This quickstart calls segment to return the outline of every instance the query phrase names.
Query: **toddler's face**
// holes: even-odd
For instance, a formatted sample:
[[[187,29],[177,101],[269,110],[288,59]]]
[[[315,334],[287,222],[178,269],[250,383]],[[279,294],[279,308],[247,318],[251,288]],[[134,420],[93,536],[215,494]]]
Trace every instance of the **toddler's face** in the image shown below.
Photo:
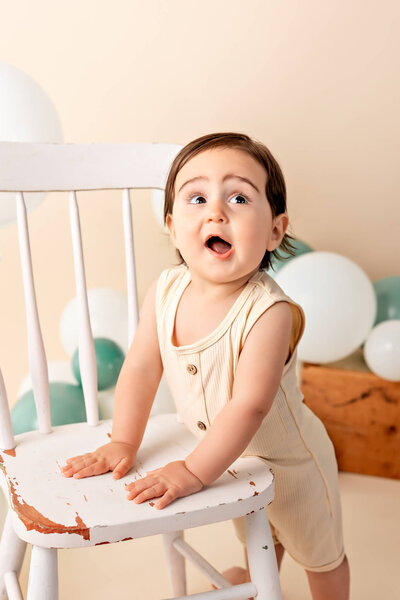
[[[267,249],[271,251],[278,247],[287,228],[288,220],[286,215],[278,215],[274,220],[265,191],[267,174],[261,164],[243,151],[230,148],[218,148],[202,152],[187,162],[176,176],[173,212],[167,218],[166,223],[171,235],[171,239],[180,252],[191,272],[216,282],[232,281],[253,274],[258,268]]]

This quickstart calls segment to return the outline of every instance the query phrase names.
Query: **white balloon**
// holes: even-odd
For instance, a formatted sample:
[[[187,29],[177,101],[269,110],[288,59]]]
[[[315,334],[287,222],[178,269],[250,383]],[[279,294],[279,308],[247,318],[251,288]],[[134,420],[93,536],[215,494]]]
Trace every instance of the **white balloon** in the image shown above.
[[[98,402],[100,414],[102,420],[111,419],[113,418],[114,399],[115,391],[115,387],[111,388],[104,390],[98,390]]]
[[[127,297],[123,294],[116,290],[108,288],[94,288],[88,290],[88,300],[90,317],[93,336],[95,338],[103,337],[112,340],[118,344],[126,354],[128,347],[128,310]],[[62,313],[59,326],[59,331],[62,344],[68,355],[72,356],[78,347],[78,309],[77,298],[75,297],[67,304]]]
[[[79,385],[73,373],[71,363],[67,361],[48,361],[48,370],[49,382],[63,382],[70,383],[74,385]],[[33,389],[31,377],[29,373],[23,380],[20,385],[17,396],[18,398],[27,392]]]
[[[38,83],[26,74],[13,66],[0,62],[0,141],[21,142],[62,142],[63,138],[61,123],[53,103]],[[1,192],[0,197],[0,227],[8,224],[16,220],[15,193]],[[28,212],[42,201],[45,195],[44,193],[24,193]]]
[[[164,374],[163,374],[157,391],[155,397],[151,412],[150,414],[153,416],[159,414],[171,413],[175,413],[176,409],[175,404],[172,397]]]
[[[294,258],[277,273],[276,281],[286,294],[301,305],[305,313],[306,319],[305,331],[298,347],[298,354],[300,361],[323,364],[342,359],[356,350],[365,340],[373,326],[377,308],[376,297],[372,283],[362,269],[350,259],[335,253],[317,251],[304,254]]]
[[[153,416],[159,414],[172,413],[176,412],[175,404],[172,398],[164,374],[161,379],[160,384],[156,393],[150,415]],[[115,387],[106,390],[98,391],[98,399],[101,417],[103,419],[111,419],[113,415]]]
[[[364,345],[364,355],[367,365],[374,373],[383,378],[392,381],[400,381],[400,320],[389,320],[380,323],[372,329]]]

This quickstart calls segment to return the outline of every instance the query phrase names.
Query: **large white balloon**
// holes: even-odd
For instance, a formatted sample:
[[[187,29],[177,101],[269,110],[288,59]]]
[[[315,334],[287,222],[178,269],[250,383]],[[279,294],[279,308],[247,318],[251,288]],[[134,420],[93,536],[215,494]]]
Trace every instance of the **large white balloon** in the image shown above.
[[[88,302],[93,338],[103,337],[112,340],[118,344],[126,353],[128,349],[128,310],[127,297],[123,294],[116,290],[108,288],[94,288],[88,290]],[[75,297],[67,304],[62,313],[59,326],[59,330],[61,341],[68,355],[72,356],[75,351],[78,347],[78,309],[77,298]]]
[[[164,374],[163,374],[157,391],[155,397],[151,412],[152,417],[153,416],[158,414],[162,414],[176,412],[175,404],[170,392],[166,379]]]
[[[61,124],[56,110],[51,100],[37,82],[20,70],[10,65],[0,62],[0,141],[19,142],[51,142],[55,143],[62,142],[63,138]],[[15,193],[8,193],[2,192],[0,196],[0,227],[16,220]],[[24,193],[28,212],[40,203],[45,195],[44,193]]]
[[[168,413],[172,413],[176,412],[176,408],[172,398],[164,374],[161,379],[160,384],[156,393],[151,411],[151,416]],[[103,419],[111,419],[113,415],[115,391],[115,387],[104,390],[98,391],[98,399],[101,417]]]
[[[381,323],[372,329],[364,345],[364,355],[367,365],[374,373],[383,378],[392,381],[400,381],[400,320],[389,320]]]
[[[99,390],[97,395],[100,415],[101,420],[110,419],[114,418],[113,417],[114,399],[115,393],[115,386],[104,390]]]
[[[364,342],[374,323],[377,307],[376,296],[372,284],[367,276],[359,266],[349,259],[336,253],[317,251],[301,255],[293,259],[277,273],[276,280],[285,293],[302,306],[306,317],[306,327],[298,348],[299,359],[306,362],[326,364],[344,358],[353,352]]]

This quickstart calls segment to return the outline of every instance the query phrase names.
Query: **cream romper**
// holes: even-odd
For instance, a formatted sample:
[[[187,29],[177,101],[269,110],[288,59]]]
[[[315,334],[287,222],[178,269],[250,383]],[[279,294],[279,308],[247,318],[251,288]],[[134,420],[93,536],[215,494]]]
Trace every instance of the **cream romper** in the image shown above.
[[[181,419],[192,433],[201,440],[216,416],[231,398],[234,378],[240,354],[249,331],[260,316],[276,302],[287,301],[292,308],[293,324],[289,358],[284,367],[280,386],[271,408],[243,455],[259,456],[270,466],[275,476],[275,498],[268,508],[268,514],[275,543],[280,542],[292,557],[305,568],[312,571],[327,571],[335,568],[343,561],[344,554],[337,465],[332,444],[321,421],[304,404],[296,373],[296,348],[304,330],[304,314],[301,308],[289,298],[269,275],[262,270],[252,276],[218,327],[204,338],[192,344],[176,347],[172,342],[177,308],[181,297],[191,279],[189,270],[185,265],[163,270],[158,280],[156,298],[157,327],[162,360],[167,381]],[[235,526],[239,538],[244,542],[244,519],[235,519]]]

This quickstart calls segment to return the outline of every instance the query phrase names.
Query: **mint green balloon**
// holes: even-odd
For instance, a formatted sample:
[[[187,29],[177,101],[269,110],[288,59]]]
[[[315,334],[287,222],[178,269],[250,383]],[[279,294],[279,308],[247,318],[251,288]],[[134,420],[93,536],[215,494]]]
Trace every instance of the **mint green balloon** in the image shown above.
[[[373,283],[377,299],[377,314],[374,326],[384,321],[400,319],[400,276],[391,276],[379,280]]]
[[[273,255],[271,258],[271,267],[266,271],[273,279],[277,272],[288,263],[291,259],[306,253],[314,251],[309,245],[302,241],[297,239],[291,241],[295,255],[293,256],[283,250],[279,250],[280,255],[284,258],[277,260]]]
[[[123,350],[112,340],[104,338],[95,338],[94,342],[97,366],[97,389],[102,390],[110,388],[116,384],[125,356]],[[77,380],[81,385],[81,378],[79,362],[79,350],[76,350],[72,359],[72,369]]]
[[[50,396],[50,405],[51,421],[54,426],[86,421],[86,415],[83,392],[81,387],[63,382],[50,382],[49,386]],[[11,421],[14,434],[18,434],[24,432],[38,429],[38,423],[34,398],[32,389],[21,396],[14,405],[11,410]]]

